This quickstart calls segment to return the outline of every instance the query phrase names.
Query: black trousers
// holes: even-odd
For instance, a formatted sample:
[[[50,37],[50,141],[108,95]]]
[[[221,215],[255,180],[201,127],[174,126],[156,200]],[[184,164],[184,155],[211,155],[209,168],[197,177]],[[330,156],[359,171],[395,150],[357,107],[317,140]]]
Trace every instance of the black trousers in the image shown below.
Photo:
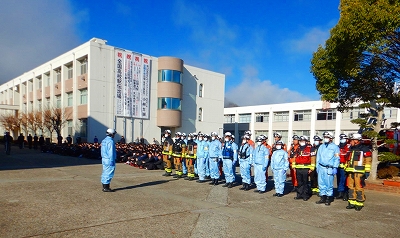
[[[299,169],[296,169],[296,176],[298,185],[297,190],[297,197],[304,198],[308,199],[310,196],[310,190],[308,186],[308,173],[309,169],[307,168],[303,168]]]
[[[316,169],[314,169],[310,174],[311,189],[312,188],[318,188],[318,175],[316,171]]]

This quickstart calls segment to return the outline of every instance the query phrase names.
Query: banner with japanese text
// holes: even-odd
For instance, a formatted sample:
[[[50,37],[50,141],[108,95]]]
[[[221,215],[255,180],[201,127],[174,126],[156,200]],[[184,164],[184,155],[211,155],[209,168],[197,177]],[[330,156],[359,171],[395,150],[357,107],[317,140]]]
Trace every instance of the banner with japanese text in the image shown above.
[[[150,57],[122,50],[115,49],[115,64],[116,86],[116,116],[125,117],[130,117],[144,119],[149,119],[150,101]]]

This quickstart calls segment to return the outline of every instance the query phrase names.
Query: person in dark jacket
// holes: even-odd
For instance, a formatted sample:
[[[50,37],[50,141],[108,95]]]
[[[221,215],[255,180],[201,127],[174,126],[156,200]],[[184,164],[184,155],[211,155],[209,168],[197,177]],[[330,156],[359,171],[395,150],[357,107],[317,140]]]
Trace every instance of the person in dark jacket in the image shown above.
[[[28,134],[27,138],[28,146],[29,149],[32,149],[32,142],[33,138],[32,138],[31,134]]]

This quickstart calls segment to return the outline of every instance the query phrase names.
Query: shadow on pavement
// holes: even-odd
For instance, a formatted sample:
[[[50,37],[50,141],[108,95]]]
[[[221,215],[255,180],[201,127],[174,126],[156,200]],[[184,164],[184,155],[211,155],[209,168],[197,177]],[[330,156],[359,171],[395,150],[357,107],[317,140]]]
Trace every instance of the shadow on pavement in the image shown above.
[[[140,187],[144,187],[157,185],[169,182],[171,180],[157,180],[159,181],[154,181],[146,183],[141,183],[143,184],[134,185],[120,188],[116,188],[112,190],[117,191],[132,189]]]
[[[0,152],[0,170],[15,170],[24,169],[47,168],[75,166],[86,165],[101,164],[101,160],[96,160],[76,157],[66,156],[48,153],[43,153],[38,150],[22,149],[16,149],[12,148],[11,155],[6,155]]]

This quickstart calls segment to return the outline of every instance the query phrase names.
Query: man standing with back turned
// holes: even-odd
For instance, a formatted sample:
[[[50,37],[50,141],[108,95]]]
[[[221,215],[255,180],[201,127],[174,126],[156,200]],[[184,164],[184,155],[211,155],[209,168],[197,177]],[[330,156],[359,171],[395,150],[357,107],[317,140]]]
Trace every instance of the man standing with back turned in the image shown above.
[[[101,181],[103,186],[102,192],[112,192],[114,191],[110,189],[110,183],[114,175],[115,170],[116,152],[116,148],[113,139],[116,133],[117,132],[113,129],[107,129],[106,134],[107,134],[106,138],[102,140],[101,147],[101,153],[103,169],[101,177]]]

